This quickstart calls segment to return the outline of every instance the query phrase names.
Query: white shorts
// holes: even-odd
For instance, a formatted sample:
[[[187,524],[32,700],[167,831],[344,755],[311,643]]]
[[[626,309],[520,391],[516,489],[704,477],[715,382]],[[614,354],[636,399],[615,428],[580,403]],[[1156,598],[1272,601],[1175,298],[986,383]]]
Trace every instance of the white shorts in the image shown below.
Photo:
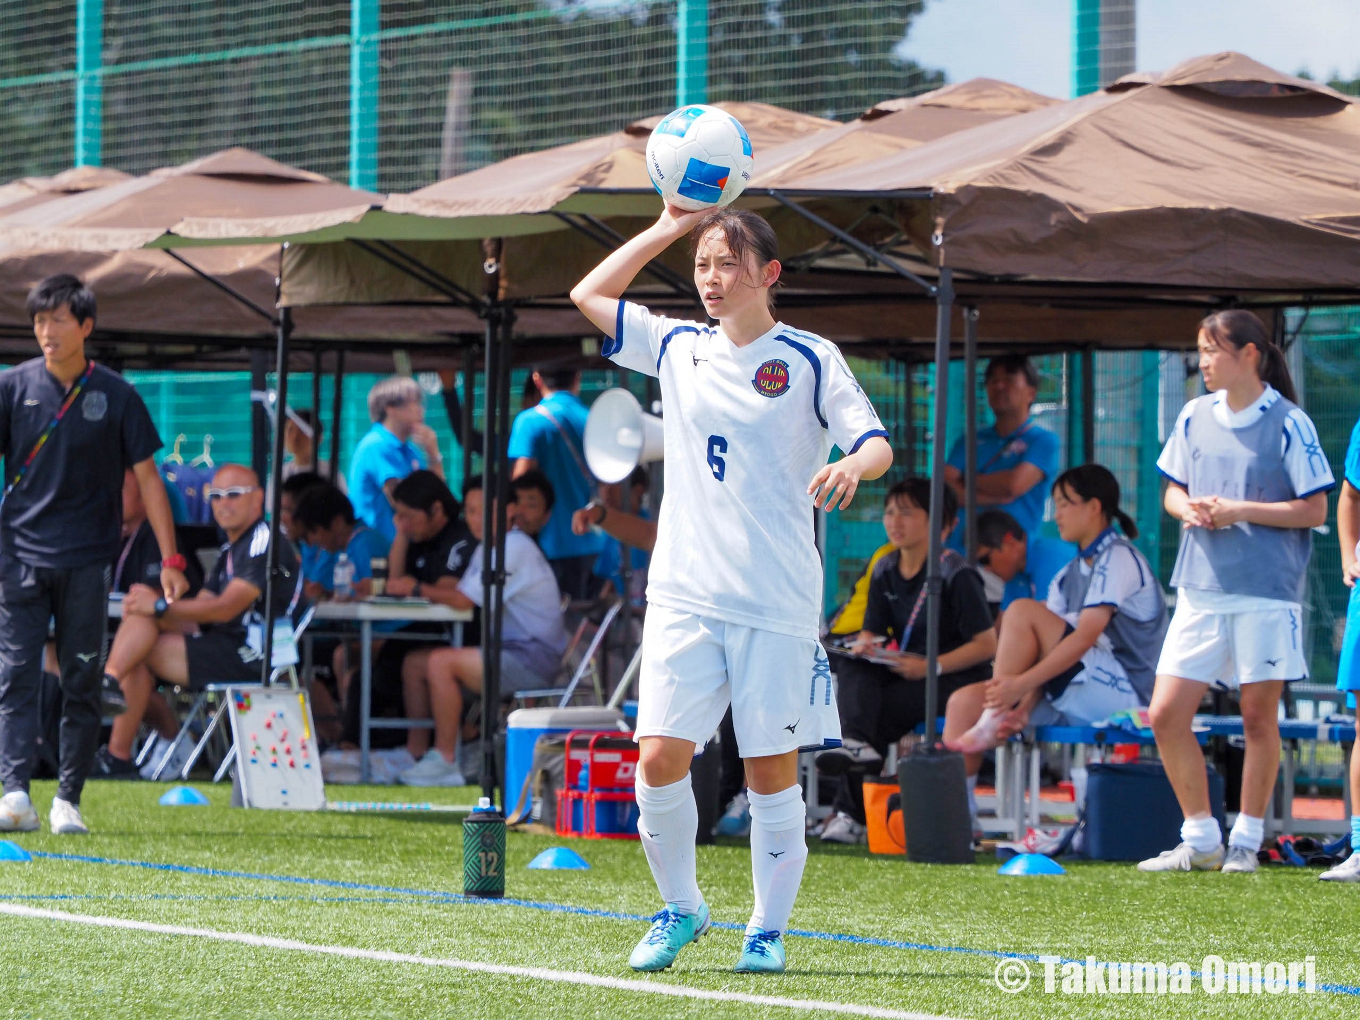
[[[1105,720],[1115,713],[1132,708],[1144,707],[1128,678],[1125,670],[1108,647],[1098,643],[1084,654],[1081,661],[1082,669],[1070,682],[1057,699],[1044,698],[1036,704],[1029,721],[1033,725],[1088,725]]]
[[[650,605],[644,623],[636,737],[665,736],[691,740],[700,750],[717,731],[730,702],[739,751],[744,758],[774,755],[812,746],[834,746],[840,743],[840,723],[828,658],[819,642]]]
[[[1303,646],[1302,619],[1298,609],[1249,610],[1238,612],[1214,612],[1192,608],[1184,598],[1180,598],[1169,626],[1157,666],[1157,675],[1169,675],[1213,685],[1223,690],[1235,690],[1243,684],[1274,680],[1299,680],[1309,676]]]

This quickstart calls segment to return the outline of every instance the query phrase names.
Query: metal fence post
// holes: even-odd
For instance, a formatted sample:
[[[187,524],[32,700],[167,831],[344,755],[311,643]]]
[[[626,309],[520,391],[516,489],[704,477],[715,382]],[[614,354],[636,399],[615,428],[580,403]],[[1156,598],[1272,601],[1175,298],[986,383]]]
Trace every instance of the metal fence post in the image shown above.
[[[99,166],[102,158],[102,83],[103,0],[78,0],[76,15],[76,72],[75,87],[74,162],[75,166]]]
[[[708,46],[708,0],[678,0],[677,15],[677,105],[682,106],[693,103],[703,103],[707,101]]]
[[[379,46],[376,35],[380,27],[380,0],[351,0],[350,87],[350,142],[349,183],[351,187],[369,190],[376,189],[378,174],[378,137]]]

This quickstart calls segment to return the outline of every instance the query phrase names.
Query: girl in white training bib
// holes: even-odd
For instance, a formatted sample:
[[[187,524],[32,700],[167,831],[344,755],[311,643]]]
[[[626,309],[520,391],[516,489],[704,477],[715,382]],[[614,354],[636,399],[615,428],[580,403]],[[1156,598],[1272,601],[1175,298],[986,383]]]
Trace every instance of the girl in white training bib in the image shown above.
[[[1214,313],[1201,323],[1198,339],[1200,369],[1209,394],[1190,401],[1181,412],[1156,466],[1168,480],[1164,507],[1184,525],[1172,582],[1177,591],[1176,609],[1161,652],[1150,713],[1161,757],[1185,817],[1180,845],[1138,865],[1144,871],[1193,870],[1254,871],[1263,835],[1264,814],[1275,783],[1281,747],[1277,719],[1283,683],[1307,677],[1301,604],[1311,546],[1310,530],[1326,519],[1327,495],[1336,484],[1313,423],[1294,401],[1294,390],[1283,354],[1256,315],[1243,309]],[[1240,811],[1224,851],[1219,823],[1211,813],[1203,755],[1192,732],[1192,720],[1209,685],[1237,694],[1246,740]]]
[[[709,911],[696,882],[697,809],[688,774],[692,756],[714,734],[729,704],[748,782],[755,903],[736,971],[782,972],[786,963],[783,937],[806,862],[805,808],[795,774],[799,747],[839,742],[839,723],[828,659],[818,640],[822,569],[814,539],[813,508],[847,507],[861,479],[880,478],[892,464],[886,430],[834,344],[774,320],[771,293],[781,272],[773,229],[755,213],[727,208],[692,214],[667,205],[657,222],[608,257],[571,291],[573,301],[609,338],[601,352],[622,366],[659,378],[663,400],[666,483],[648,586],[636,735],[641,747],[636,794],[643,847],[665,905],[629,959],[634,970],[653,971],[669,967],[682,947],[709,930]],[[657,316],[621,297],[640,270],[689,232],[696,288],[712,324]],[[842,460],[826,464],[833,444],[846,453]]]

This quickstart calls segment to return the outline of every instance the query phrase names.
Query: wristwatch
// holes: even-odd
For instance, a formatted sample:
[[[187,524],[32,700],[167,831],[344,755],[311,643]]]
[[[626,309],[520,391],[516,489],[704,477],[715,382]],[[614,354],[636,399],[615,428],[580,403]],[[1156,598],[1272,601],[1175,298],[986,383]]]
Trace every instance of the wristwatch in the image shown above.
[[[418,580],[414,582],[412,589],[412,597],[420,597],[422,589],[422,584]]]
[[[161,618],[168,609],[168,602],[163,596],[154,603],[153,611],[155,618]]]
[[[590,522],[593,526],[598,527],[602,525],[607,516],[608,510],[607,506],[597,500],[591,499],[583,509],[589,512],[598,509],[600,512],[598,519]]]
[[[182,571],[187,570],[187,560],[183,554],[177,553],[162,560],[161,565],[162,568],[170,568]]]

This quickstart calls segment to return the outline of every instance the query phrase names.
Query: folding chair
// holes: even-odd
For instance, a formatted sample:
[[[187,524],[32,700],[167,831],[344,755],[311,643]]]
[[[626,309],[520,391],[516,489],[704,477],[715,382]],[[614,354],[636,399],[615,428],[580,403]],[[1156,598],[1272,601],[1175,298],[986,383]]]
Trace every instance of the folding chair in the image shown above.
[[[588,618],[583,620],[563,656],[558,675],[571,674],[565,687],[548,687],[514,692],[513,699],[520,702],[527,699],[559,697],[557,708],[566,707],[570,702],[582,680],[587,674],[593,672],[597,695],[602,699],[597,661],[597,656],[611,628],[624,607],[624,599],[618,598],[611,601],[574,669],[571,664],[573,656],[591,623]]]
[[[257,689],[266,685],[260,683],[210,682],[200,689],[181,724],[179,732],[170,743],[151,776],[152,781],[159,780],[173,757],[186,740],[191,739],[191,729],[197,720],[205,722],[203,732],[180,771],[179,778],[187,780],[192,770],[206,750],[210,741],[223,724],[226,706],[225,692],[230,689]],[[286,676],[294,689],[298,689],[297,658],[295,651],[291,662],[274,667],[270,675],[270,686]],[[235,760],[235,746],[229,745],[213,777],[213,783],[224,779]],[[292,630],[294,643],[301,637],[315,614],[315,606],[307,606]],[[217,703],[210,708],[209,703],[213,699]]]

